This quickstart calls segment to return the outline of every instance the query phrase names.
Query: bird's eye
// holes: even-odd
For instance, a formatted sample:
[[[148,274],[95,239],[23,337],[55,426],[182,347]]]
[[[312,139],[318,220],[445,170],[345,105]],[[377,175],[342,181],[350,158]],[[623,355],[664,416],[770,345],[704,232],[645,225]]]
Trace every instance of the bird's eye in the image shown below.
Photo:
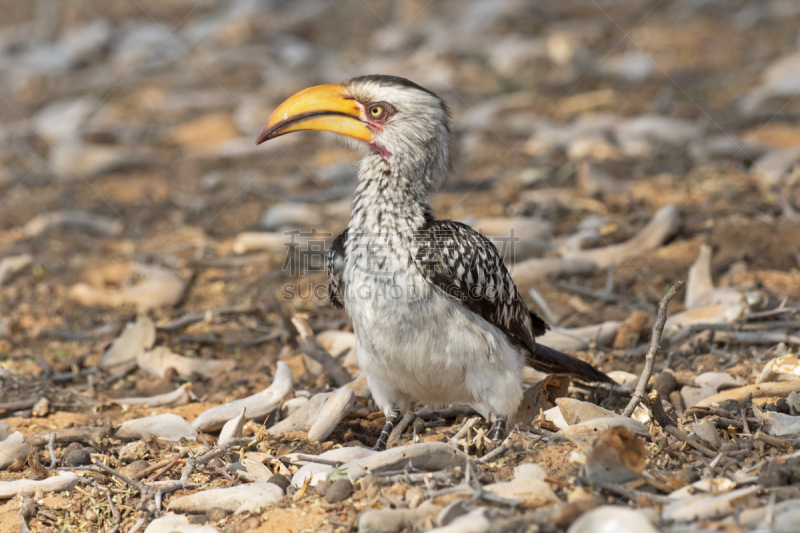
[[[382,106],[377,104],[373,104],[368,107],[368,111],[371,119],[375,120],[379,120],[383,119],[386,115],[386,109]]]

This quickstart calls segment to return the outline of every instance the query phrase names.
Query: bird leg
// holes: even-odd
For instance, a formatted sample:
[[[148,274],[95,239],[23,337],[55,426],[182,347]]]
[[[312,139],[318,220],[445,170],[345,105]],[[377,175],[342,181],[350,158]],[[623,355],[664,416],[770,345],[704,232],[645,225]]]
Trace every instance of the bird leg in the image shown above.
[[[393,408],[388,415],[386,421],[376,444],[372,449],[376,451],[382,451],[386,450],[387,442],[391,432],[401,415],[401,412],[399,408]]]
[[[490,429],[491,436],[491,440],[497,442],[501,441],[504,437],[506,429],[507,422],[507,418],[504,416],[496,416],[496,419],[492,429]]]

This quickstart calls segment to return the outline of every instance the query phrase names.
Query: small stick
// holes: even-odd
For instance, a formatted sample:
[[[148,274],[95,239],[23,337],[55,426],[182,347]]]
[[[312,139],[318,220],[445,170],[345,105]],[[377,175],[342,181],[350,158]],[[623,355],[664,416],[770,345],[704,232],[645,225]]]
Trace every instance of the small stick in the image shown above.
[[[651,304],[643,299],[639,299],[623,296],[604,289],[597,290],[581,286],[576,284],[564,282],[556,282],[555,286],[559,289],[569,292],[611,303],[616,303],[646,310],[651,311],[656,308]],[[610,282],[614,278],[609,277]]]
[[[742,403],[740,410],[743,428],[743,434],[748,436],[752,435],[752,434],[747,423],[746,410],[746,405]]]
[[[544,428],[536,427],[525,424],[517,424],[516,430],[519,434],[523,435],[523,431],[527,433],[525,436],[530,437],[529,433],[530,434],[541,437],[552,437],[556,435],[556,433],[552,431],[548,430]]]
[[[140,517],[134,525],[129,531],[128,533],[137,533],[144,525],[147,521],[147,517]]]
[[[717,457],[718,453],[713,451],[690,437],[675,426],[670,425],[664,428],[665,432],[699,451],[712,459]]]
[[[504,454],[509,450],[509,446],[504,442],[493,450],[489,452],[480,458],[475,462],[478,464],[485,464],[493,460],[497,457]]]
[[[18,514],[19,518],[19,529],[20,533],[32,533],[27,523],[28,516],[32,516],[36,514],[36,511],[34,502],[31,497],[26,497],[24,501],[20,507]],[[29,514],[32,509],[33,513]]]
[[[641,474],[643,474],[643,478],[649,485],[666,494],[672,493],[675,489],[674,487],[663,481],[662,481],[646,471]]]
[[[800,307],[779,307],[774,309],[758,312],[753,313],[749,313],[738,320],[741,322],[745,322],[750,320],[782,314],[789,314],[793,313],[800,312]]]
[[[114,503],[111,496],[111,492],[106,492],[106,495],[110,510],[112,514],[115,526],[118,527],[121,521],[121,515],[118,509]]]
[[[150,488],[143,484],[121,473],[100,461],[93,459],[92,462],[96,471],[103,471],[116,477],[117,477],[135,489],[145,498],[152,492]]]
[[[173,458],[169,458],[158,462],[139,472],[134,475],[132,479],[140,480],[163,468],[165,466],[169,464],[173,461]]]
[[[259,309],[251,305],[236,305],[232,306],[225,306],[217,308],[185,315],[165,325],[156,328],[158,332],[172,332],[203,321],[209,322],[218,317],[240,314],[247,314],[255,312]]]
[[[307,492],[311,482],[313,475],[310,474],[306,477],[300,490],[295,494],[294,499],[299,500],[303,498]]]
[[[214,467],[207,465],[201,465],[197,468],[208,473],[214,473],[222,476],[234,485],[238,484],[237,482],[224,467]]]
[[[179,336],[179,342],[215,345],[238,346],[255,346],[269,342],[277,339],[285,333],[283,329],[261,336],[250,339],[236,339],[227,341],[212,337],[201,337],[185,334]]]
[[[47,448],[50,456],[50,469],[54,469],[57,464],[57,460],[55,454],[54,447],[56,436],[55,432],[51,432],[50,435],[48,444]]]
[[[341,466],[344,462],[321,458],[316,456],[311,456],[302,454],[298,454],[296,457],[297,460],[309,462],[319,464],[332,466],[336,467]]]
[[[189,483],[189,478],[197,466],[197,461],[193,458],[189,457],[187,460],[179,480],[174,483],[160,487],[155,494],[156,513],[159,513],[161,509],[162,499],[165,494],[194,486],[200,486],[197,484]]]
[[[773,437],[764,433],[761,431],[755,431],[754,438],[762,441],[775,447],[778,447],[790,450],[795,446],[787,441],[779,438]]]
[[[146,481],[151,482],[158,480],[162,476],[166,473],[175,465],[181,461],[181,454],[176,454],[162,469],[149,477]]]
[[[259,442],[250,437],[247,438],[231,438],[212,447],[200,455],[196,457],[197,464],[204,464],[208,462],[217,455],[221,455],[229,452],[232,447],[239,446],[248,446]]]
[[[54,432],[44,432],[24,437],[24,441],[31,446],[43,446],[48,443],[53,434],[55,434],[55,442],[64,444],[75,442],[96,443],[110,435],[111,429],[111,425],[95,427],[83,426],[61,429]]]
[[[650,346],[645,359],[645,365],[633,396],[631,400],[623,412],[622,416],[630,417],[645,395],[645,391],[650,377],[652,373],[656,353],[659,349],[662,335],[667,316],[667,308],[671,300],[684,285],[684,281],[677,281],[664,296],[659,305],[657,317],[652,332],[652,338]]]
[[[667,414],[664,408],[659,394],[657,390],[654,390],[649,393],[645,399],[646,404],[653,416],[653,420],[656,422],[663,428],[670,426],[676,426],[676,422]]]
[[[691,437],[677,427],[675,422],[668,416],[663,407],[658,391],[653,390],[646,396],[646,404],[650,410],[656,423],[663,428],[666,433],[691,446],[711,458],[716,458],[718,454],[701,443],[698,440]]]
[[[640,498],[646,498],[659,505],[665,505],[675,501],[667,496],[663,496],[631,489],[628,488],[623,485],[613,484],[593,484],[596,488],[609,491],[619,496],[626,498],[631,501],[635,501]]]
[[[462,437],[467,434],[471,427],[481,419],[476,416],[469,419],[459,431],[450,439],[449,444],[453,446],[458,447],[457,442]]]

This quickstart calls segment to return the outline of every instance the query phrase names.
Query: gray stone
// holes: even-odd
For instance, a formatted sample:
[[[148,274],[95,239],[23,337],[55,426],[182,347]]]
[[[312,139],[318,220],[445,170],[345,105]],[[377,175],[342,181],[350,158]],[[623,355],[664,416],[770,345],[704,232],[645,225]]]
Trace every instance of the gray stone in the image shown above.
[[[352,482],[345,477],[341,477],[330,485],[325,492],[325,498],[327,502],[331,504],[343,501],[353,494],[354,490]]]
[[[73,467],[91,464],[90,450],[76,443],[71,443],[64,451],[61,457],[61,462],[62,466]]]
[[[231,487],[205,490],[175,499],[168,505],[168,510],[180,513],[195,513],[206,512],[212,508],[217,507],[240,514],[246,511],[253,511],[259,508],[264,508],[271,504],[280,500],[284,494],[281,488],[271,483],[252,483]]]
[[[291,482],[287,477],[281,474],[274,474],[268,481],[268,482],[278,486],[285,492],[288,488],[290,486]]]
[[[612,531],[619,533],[659,533],[657,529],[649,518],[642,512],[620,506],[602,506],[584,514],[574,521],[567,530],[567,533],[592,533]]]
[[[22,495],[29,496],[35,494],[38,489],[45,493],[68,491],[72,490],[78,483],[80,479],[75,473],[66,471],[42,480],[21,479],[12,481],[0,481],[0,500],[12,498],[18,495]]]
[[[199,433],[181,416],[174,414],[167,413],[159,415],[130,420],[123,423],[117,431],[114,437],[122,439],[140,439],[143,433],[149,433],[166,440],[195,439]]]
[[[403,530],[414,530],[421,529],[423,525],[434,519],[442,508],[438,506],[425,503],[414,509],[393,509],[367,510],[361,513],[358,522],[358,533],[398,533]]]

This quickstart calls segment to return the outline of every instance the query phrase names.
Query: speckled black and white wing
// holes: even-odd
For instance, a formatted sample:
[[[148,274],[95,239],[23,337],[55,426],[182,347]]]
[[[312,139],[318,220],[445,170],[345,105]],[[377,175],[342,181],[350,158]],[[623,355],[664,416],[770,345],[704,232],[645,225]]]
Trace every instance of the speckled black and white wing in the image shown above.
[[[504,264],[502,256],[494,244],[487,238],[466,225],[454,221],[432,220],[415,237],[415,262],[424,277],[452,298],[500,329],[532,352],[535,346],[534,337],[542,334],[548,329],[546,323],[539,317],[531,312],[519,295],[517,288]]]
[[[594,381],[611,381],[606,375],[580,359],[536,343],[535,337],[544,334],[549,327],[542,318],[529,309],[522,299],[497,247],[487,238],[466,225],[451,221],[430,220],[415,236],[413,259],[425,279],[443,291],[453,300],[463,305],[505,333],[511,342],[524,348],[528,355],[527,362],[533,367],[546,372],[570,374]]]
[[[340,309],[344,309],[344,300],[345,288],[343,279],[343,275],[345,263],[345,243],[347,238],[348,230],[346,230],[335,238],[328,253],[327,271],[329,280],[329,298],[333,306]]]

